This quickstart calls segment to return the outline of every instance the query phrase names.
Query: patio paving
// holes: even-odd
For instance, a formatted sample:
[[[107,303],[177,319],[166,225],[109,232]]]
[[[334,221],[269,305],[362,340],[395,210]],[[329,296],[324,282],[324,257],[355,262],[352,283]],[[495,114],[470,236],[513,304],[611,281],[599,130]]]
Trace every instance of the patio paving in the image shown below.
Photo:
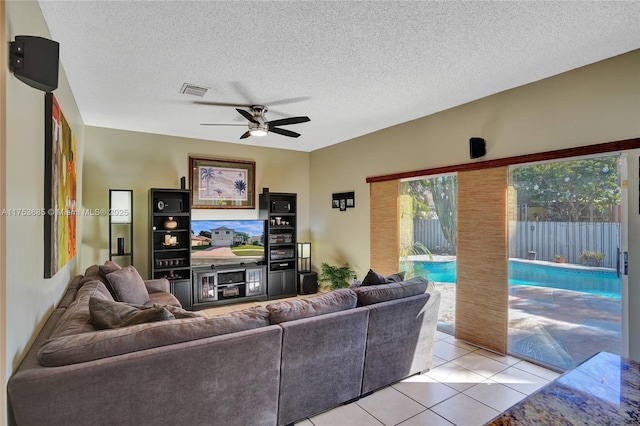
[[[621,355],[621,301],[614,299],[566,290],[529,286],[511,285],[509,299],[509,352],[515,355],[520,355],[548,366],[562,370],[571,369],[600,350]],[[450,333],[454,330],[445,323],[453,324],[455,312],[455,284],[435,283],[437,288],[442,294],[439,330]]]

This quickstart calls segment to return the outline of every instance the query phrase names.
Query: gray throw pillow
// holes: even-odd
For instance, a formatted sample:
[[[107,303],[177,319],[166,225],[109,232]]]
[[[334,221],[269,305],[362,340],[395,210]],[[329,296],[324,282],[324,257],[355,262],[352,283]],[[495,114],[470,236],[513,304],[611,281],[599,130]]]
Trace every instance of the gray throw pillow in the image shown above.
[[[150,301],[148,292],[142,278],[136,269],[131,265],[126,267],[109,273],[106,276],[109,283],[112,287],[119,301],[143,305]]]
[[[107,274],[122,269],[121,266],[112,261],[107,260],[103,265],[98,265],[98,274],[113,297],[115,301],[120,301],[115,291],[109,282],[107,278]]]
[[[177,319],[189,318],[193,318],[206,317],[205,315],[195,312],[188,311],[182,308],[177,307],[172,305],[165,305],[154,303],[153,306],[155,308],[160,308],[158,307],[164,308],[170,312]]]
[[[366,286],[375,285],[385,284],[395,282],[402,282],[404,279],[405,271],[395,273],[388,276],[384,276],[376,272],[371,269],[369,269],[368,273],[362,281],[362,286]]]
[[[385,277],[379,274],[371,269],[369,269],[368,273],[362,281],[362,285],[365,286],[383,284],[387,283]]]
[[[166,307],[154,307],[146,308],[143,306],[135,306],[130,304],[119,302],[114,302],[94,297],[90,297],[89,302],[89,309],[91,322],[96,329],[112,329],[150,322],[163,321],[176,318]]]

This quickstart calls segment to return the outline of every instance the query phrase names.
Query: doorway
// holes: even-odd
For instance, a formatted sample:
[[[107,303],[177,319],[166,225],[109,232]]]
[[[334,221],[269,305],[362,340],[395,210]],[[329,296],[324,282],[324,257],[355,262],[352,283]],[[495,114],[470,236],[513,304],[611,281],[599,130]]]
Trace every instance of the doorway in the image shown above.
[[[509,352],[516,356],[526,358],[550,368],[561,370],[570,369],[600,351],[622,354],[623,275],[620,270],[620,256],[624,241],[624,186],[626,165],[624,156],[610,155],[515,166],[509,167]]]
[[[428,278],[442,295],[438,320],[438,330],[453,335],[455,326],[456,271],[457,231],[457,174],[430,176],[401,180],[399,201],[400,209],[400,249],[399,258],[401,269],[407,272],[407,277],[422,276]]]

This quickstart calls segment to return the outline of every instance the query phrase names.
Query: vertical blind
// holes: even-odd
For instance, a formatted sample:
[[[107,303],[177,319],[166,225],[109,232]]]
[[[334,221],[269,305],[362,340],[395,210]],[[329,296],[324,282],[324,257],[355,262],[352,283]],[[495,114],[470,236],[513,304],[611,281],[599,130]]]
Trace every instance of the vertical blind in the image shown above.
[[[457,338],[503,354],[507,353],[508,317],[508,264],[507,213],[507,167],[500,167],[458,173],[458,228],[455,333]]]
[[[399,223],[398,212],[399,180],[390,180],[382,182],[375,182],[370,185],[370,257],[371,268],[380,274],[387,275],[398,272],[399,264]]]

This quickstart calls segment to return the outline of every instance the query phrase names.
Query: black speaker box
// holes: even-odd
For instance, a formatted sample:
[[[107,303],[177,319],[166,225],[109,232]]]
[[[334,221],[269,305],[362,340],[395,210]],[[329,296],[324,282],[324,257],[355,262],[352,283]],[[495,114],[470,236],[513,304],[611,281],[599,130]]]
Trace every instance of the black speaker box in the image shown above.
[[[473,137],[469,140],[470,152],[470,158],[473,159],[483,157],[486,153],[486,146],[484,138]]]
[[[10,43],[10,67],[16,77],[27,85],[46,92],[51,92],[58,88],[59,50],[59,43],[41,37],[33,36],[16,36],[14,42]]]
[[[298,272],[298,294],[304,295],[309,294],[315,294],[318,290],[318,276],[316,272]]]

